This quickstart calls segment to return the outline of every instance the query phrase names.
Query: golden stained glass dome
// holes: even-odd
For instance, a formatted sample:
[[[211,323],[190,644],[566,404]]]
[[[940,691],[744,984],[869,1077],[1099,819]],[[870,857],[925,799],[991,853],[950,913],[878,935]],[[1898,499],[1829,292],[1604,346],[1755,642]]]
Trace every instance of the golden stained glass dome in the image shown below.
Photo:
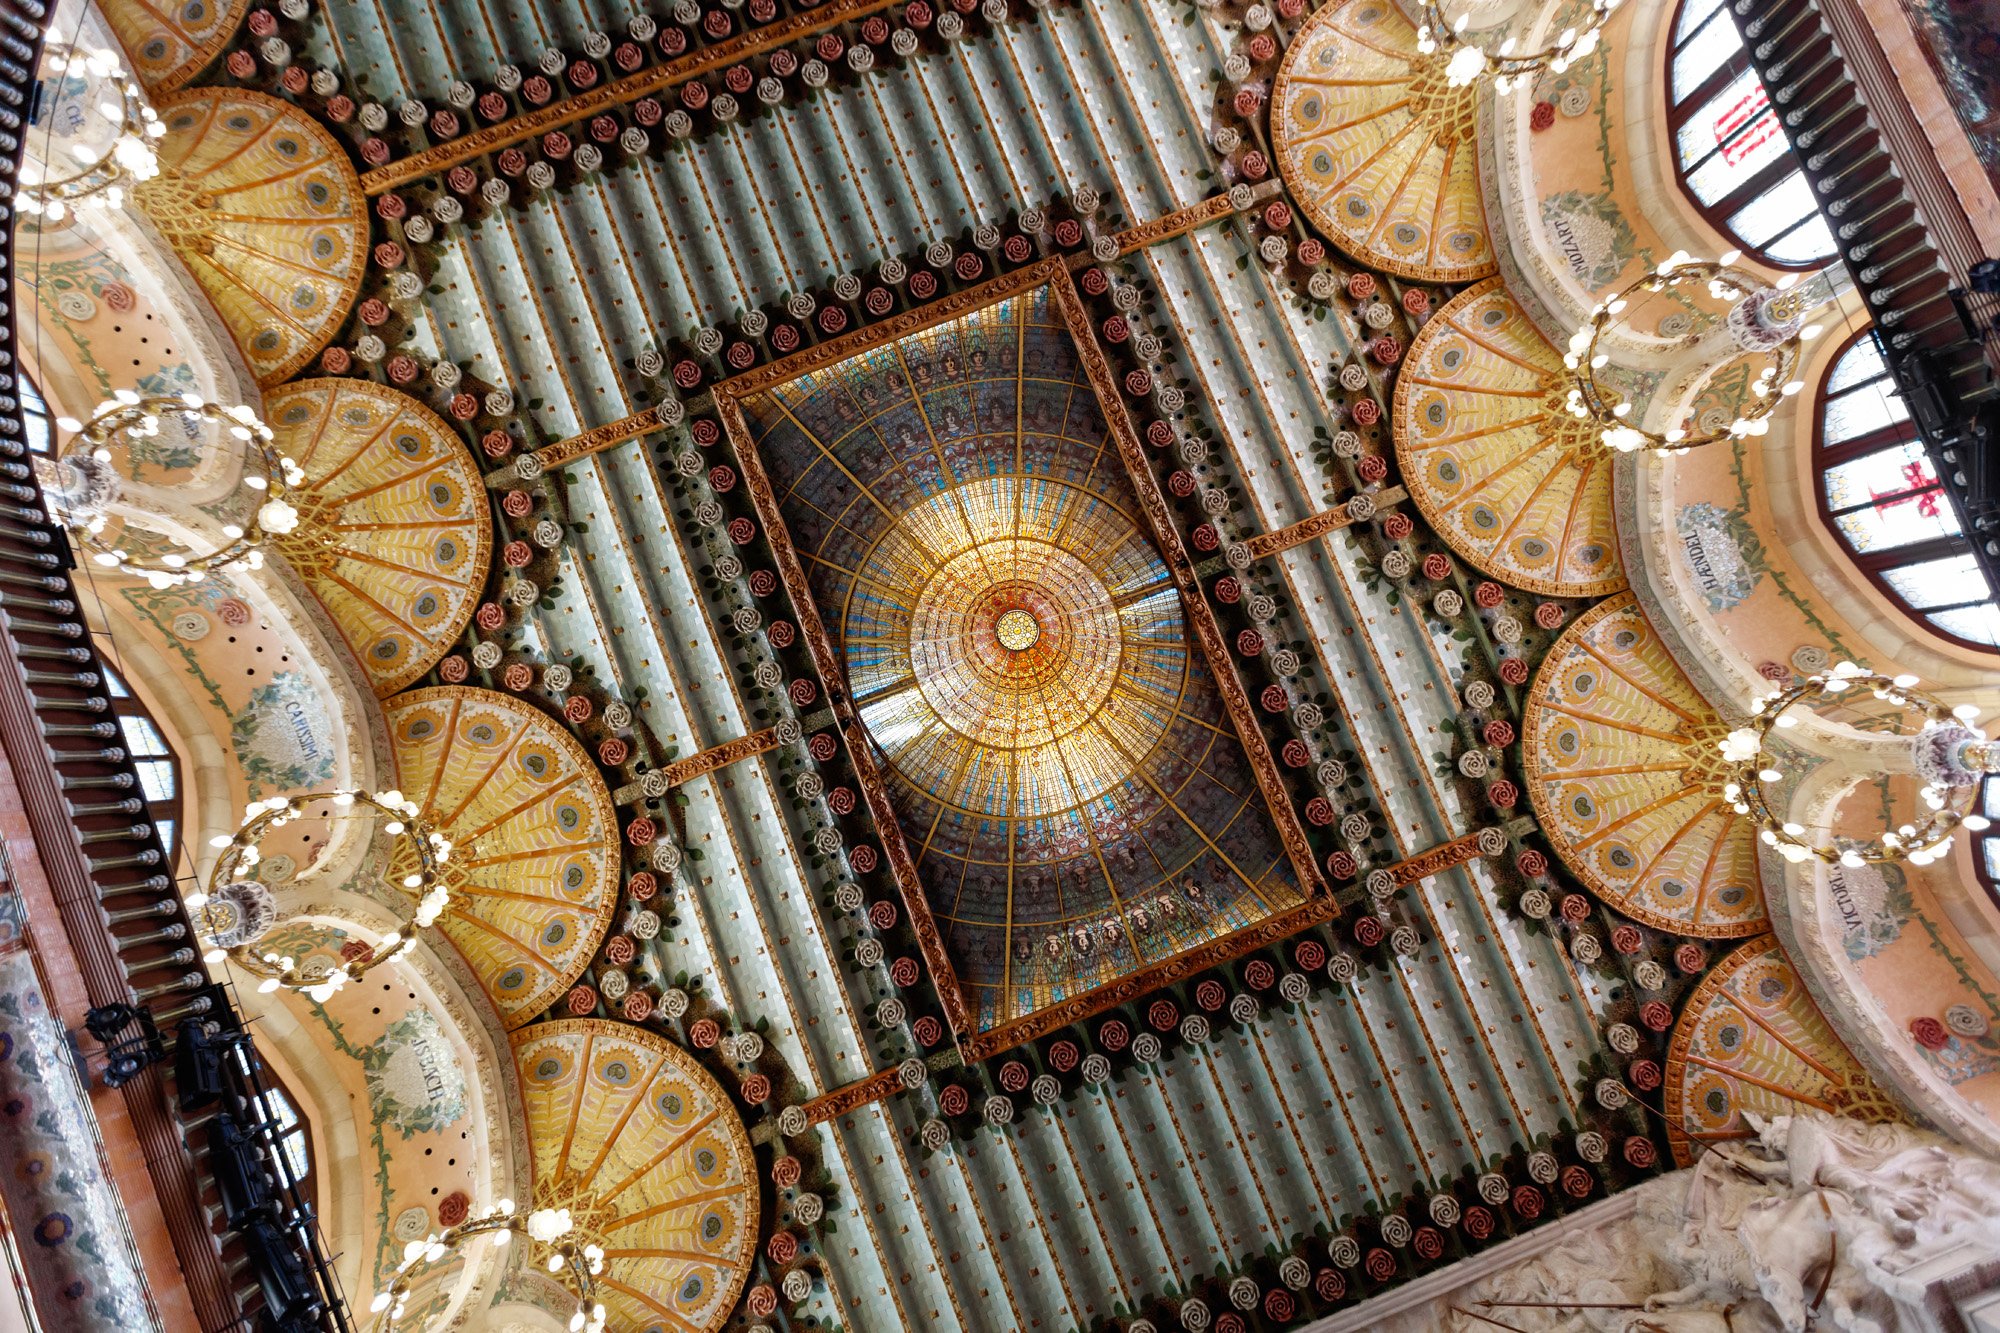
[[[1615,909],[1658,929],[1687,936],[1726,937],[1754,934],[1767,928],[1752,825],[1724,802],[1717,780],[1722,768],[1718,743],[1728,728],[1693,686],[1628,591],[1599,604],[1577,620],[1550,649],[1533,682],[1522,725],[1523,762],[1531,801],[1551,845],[1582,882]]]
[[[296,372],[328,343],[354,303],[368,259],[369,219],[360,184],[344,147],[300,108],[279,99],[240,89],[202,88],[162,98],[157,106],[168,131],[157,143],[161,174],[134,187],[133,198],[181,258],[213,304],[261,384],[274,385]]]
[[[278,450],[306,471],[306,484],[293,498],[304,519],[295,537],[280,540],[279,548],[323,603],[380,696],[396,692],[429,670],[466,628],[486,578],[491,555],[491,519],[479,470],[457,434],[424,405],[394,390],[362,380],[342,378],[298,381],[268,395],[266,409]]]
[[[516,1033],[513,1040],[531,1149],[535,1208],[568,1208],[582,1243],[602,1246],[606,1265],[598,1287],[610,1328],[642,1333],[706,1333],[723,1325],[747,1281],[759,1237],[760,1205],[757,1163],[741,1120],[720,1087],[690,1054],[643,1028],[606,1020],[580,1019],[540,1023]]]
[[[1415,31],[1393,0],[1335,0],[1310,15],[1290,44],[1271,98],[1271,135],[1278,167],[1298,204],[1327,239],[1368,265],[1420,282],[1467,282],[1490,274],[1497,264],[1487,228],[1478,176],[1476,88],[1449,88],[1442,56],[1417,52]]]
[[[1395,446],[1411,496],[1438,534],[1468,562],[1497,579],[1546,596],[1595,596],[1617,591],[1625,582],[1611,501],[1611,458],[1592,423],[1576,419],[1565,407],[1571,379],[1557,351],[1497,278],[1462,292],[1439,310],[1414,340],[1398,378],[1394,402]]]
[[[466,958],[509,1028],[520,1025],[548,1006],[582,973],[606,932],[617,903],[620,851],[616,810],[594,762],[567,730],[534,706],[508,695],[467,687],[437,687],[409,691],[386,702],[385,713],[399,788],[455,845],[446,869],[452,904],[438,926]]]
[[[1692,1165],[1703,1144],[1751,1136],[1747,1113],[1770,1118],[1810,1108],[1878,1123],[1903,1118],[1898,1105],[1864,1071],[1820,1012],[1774,935],[1765,935],[1747,942],[1716,964],[1685,1004],[1671,1036],[1663,1097],[1669,1137],[1678,1166]]]
[[[1159,741],[1183,686],[1188,654],[1176,591],[1129,516],[1097,496],[1054,482],[1004,477],[972,482],[939,494],[889,528],[864,561],[845,619],[843,640],[851,689],[870,733],[903,779],[919,790],[949,794],[968,813],[993,816],[1047,814],[1102,797]]]
[[[809,588],[794,596],[822,624],[883,775],[926,910],[938,929],[973,1030],[985,1033],[1177,956],[1301,900],[1296,878],[1164,562],[1138,523],[1136,498],[1067,324],[1044,286],[743,397],[743,416]]]

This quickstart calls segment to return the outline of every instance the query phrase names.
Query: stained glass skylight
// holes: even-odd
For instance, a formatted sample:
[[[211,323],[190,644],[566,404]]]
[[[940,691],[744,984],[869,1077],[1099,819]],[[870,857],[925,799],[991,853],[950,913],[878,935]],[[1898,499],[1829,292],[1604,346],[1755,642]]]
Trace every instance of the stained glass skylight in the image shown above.
[[[1135,494],[1071,335],[1047,287],[1036,287],[960,318],[854,354],[742,399],[747,427],[891,799],[927,912],[936,924],[973,1029],[985,1033],[1177,956],[1301,901],[1295,873],[1168,571],[1142,525]]]

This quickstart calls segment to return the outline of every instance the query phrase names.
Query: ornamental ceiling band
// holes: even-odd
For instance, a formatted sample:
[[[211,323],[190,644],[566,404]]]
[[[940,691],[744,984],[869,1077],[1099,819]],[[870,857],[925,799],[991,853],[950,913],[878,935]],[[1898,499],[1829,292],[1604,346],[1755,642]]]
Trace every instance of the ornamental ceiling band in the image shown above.
[[[366,195],[376,196],[621,105],[665,91],[675,85],[788,44],[798,38],[898,7],[904,0],[837,0],[825,9],[808,10],[763,27],[533,111],[487,127],[368,172],[361,178]]]
[[[1307,900],[1270,919],[1168,962],[1169,966],[1185,964],[1174,973],[1149,980],[1140,990],[1150,990],[1252,953],[1276,940],[1289,939],[1315,926],[1335,919],[1341,912],[1332,898]],[[1384,868],[1400,889],[1474,860],[1506,836],[1526,833],[1530,821],[1518,818],[1497,829],[1481,829],[1416,854]],[[809,1124],[824,1123],[909,1087],[903,1065],[897,1064],[823,1094],[803,1104]],[[967,1063],[987,1059],[1042,1034],[1031,1030],[1012,1032],[1005,1028],[982,1034],[982,1040],[960,1043],[958,1055]],[[943,1052],[930,1058],[933,1065],[952,1053]]]
[[[1253,208],[1282,189],[1278,182],[1268,181],[1238,196],[1233,193],[1216,195],[1112,235],[1117,258],[1172,240]],[[557,468],[672,426],[657,405],[546,446],[530,455],[542,471]],[[714,401],[710,395],[747,376],[763,374],[770,367],[759,367],[716,382],[712,389],[683,405],[686,411],[703,411]],[[485,483],[492,489],[506,489],[523,479],[516,463],[488,472]],[[1072,268],[1098,261],[1088,252],[1068,258]],[[935,304],[916,307],[919,312],[931,310]]]

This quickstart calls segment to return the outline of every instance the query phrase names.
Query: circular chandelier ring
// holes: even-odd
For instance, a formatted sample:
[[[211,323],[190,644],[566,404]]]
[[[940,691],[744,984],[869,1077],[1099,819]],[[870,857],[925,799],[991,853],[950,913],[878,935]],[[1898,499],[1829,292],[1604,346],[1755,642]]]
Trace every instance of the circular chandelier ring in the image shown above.
[[[291,534],[300,524],[300,511],[289,499],[307,480],[302,468],[274,448],[272,431],[249,406],[212,403],[193,394],[144,396],[123,389],[92,416],[64,446],[58,459],[95,479],[104,498],[60,515],[77,543],[89,551],[95,564],[142,576],[158,589],[201,580],[209,572],[240,564],[255,570],[263,565],[263,548],[273,539]],[[239,484],[264,496],[247,523],[223,526],[224,543],[211,552],[194,555],[136,553],[103,536],[109,520],[103,508],[117,491],[116,476],[110,466],[113,445],[157,436],[162,419],[176,416],[215,425],[246,445],[251,465]]]
[[[1519,82],[1545,70],[1559,74],[1597,49],[1603,28],[1618,8],[1621,0],[1591,0],[1589,16],[1580,24],[1566,29],[1547,45],[1531,51],[1519,51],[1512,36],[1491,49],[1468,38],[1469,14],[1452,21],[1445,16],[1442,0],[1423,0],[1419,12],[1417,48],[1426,55],[1445,53],[1446,80],[1451,87],[1467,87],[1482,77],[1492,76],[1497,93],[1507,93]]]
[[[452,852],[451,842],[419,817],[419,807],[394,790],[377,793],[341,790],[253,801],[235,835],[217,835],[211,842],[221,853],[210,873],[208,892],[190,895],[186,904],[210,947],[205,960],[216,963],[226,957],[262,979],[261,993],[283,988],[302,991],[322,1004],[347,983],[415,948],[418,933],[434,924],[451,906],[443,869]],[[241,918],[233,907],[241,900],[261,857],[261,844],[269,834],[307,815],[307,807],[323,800],[345,809],[360,805],[387,817],[383,829],[412,852],[416,866],[401,877],[400,888],[416,897],[412,909],[372,946],[332,967],[258,949],[257,939],[268,933],[269,925],[255,931],[256,939],[236,940]]]
[[[1952,834],[1960,827],[1976,832],[1989,826],[1989,820],[1974,811],[1983,777],[2000,771],[2000,748],[1968,725],[1979,711],[1969,704],[1952,708],[1917,688],[1914,675],[1886,676],[1843,662],[1827,673],[1812,676],[1756,701],[1752,719],[1719,742],[1729,776],[1721,791],[1734,810],[1759,824],[1761,841],[1794,864],[1813,858],[1850,868],[1903,860],[1922,867],[1948,853]],[[1774,731],[1795,726],[1794,706],[1834,700],[1863,689],[1897,708],[1922,715],[1924,725],[1910,737],[1925,810],[1916,820],[1867,839],[1841,836],[1818,840],[1802,825],[1787,821],[1771,802],[1767,788],[1787,775],[1766,753],[1766,741]]]
[[[504,1199],[488,1211],[439,1233],[407,1244],[391,1283],[371,1300],[376,1333],[397,1333],[407,1310],[408,1295],[425,1273],[482,1236],[490,1237],[496,1245],[505,1245],[518,1233],[547,1253],[545,1267],[575,1298],[578,1306],[567,1324],[572,1333],[603,1333],[607,1312],[598,1297],[598,1278],[605,1264],[602,1247],[582,1240],[567,1209],[539,1209],[524,1215],[517,1213],[513,1201]]]
[[[1799,393],[1804,384],[1794,377],[1802,358],[1802,342],[1820,331],[1804,322],[1804,297],[1790,274],[1777,287],[1765,283],[1758,275],[1735,265],[1736,251],[1714,261],[1694,260],[1681,251],[1594,307],[1589,318],[1573,332],[1563,360],[1573,379],[1566,406],[1574,417],[1596,423],[1605,446],[1619,452],[1651,450],[1675,453],[1721,441],[1766,434],[1770,419],[1784,399]],[[1771,359],[1748,387],[1750,400],[1726,426],[1706,430],[1675,427],[1663,431],[1631,422],[1632,402],[1601,383],[1597,374],[1611,362],[1599,344],[1637,294],[1658,292],[1698,283],[1705,284],[1710,298],[1733,301],[1725,319],[1738,357],[1764,355]]]
[[[60,222],[71,209],[81,206],[115,209],[123,206],[125,186],[158,176],[159,165],[152,141],[164,136],[167,127],[147,101],[141,88],[114,54],[107,50],[81,51],[64,43],[49,43],[44,50],[44,60],[58,77],[96,77],[115,86],[119,101],[99,103],[99,110],[117,122],[114,140],[106,154],[87,156],[73,148],[70,153],[84,163],[82,170],[68,176],[42,180],[23,190],[20,196],[22,212]]]

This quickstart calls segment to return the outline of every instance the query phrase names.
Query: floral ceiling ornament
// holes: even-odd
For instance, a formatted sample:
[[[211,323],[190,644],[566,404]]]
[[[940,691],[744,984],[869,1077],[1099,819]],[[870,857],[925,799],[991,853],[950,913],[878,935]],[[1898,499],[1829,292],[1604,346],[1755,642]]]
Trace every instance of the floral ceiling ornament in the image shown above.
[[[1460,14],[1455,20],[1447,17],[1441,0],[1423,0],[1419,15],[1417,49],[1428,55],[1446,53],[1446,79],[1452,87],[1468,87],[1484,77],[1492,77],[1496,91],[1502,94],[1545,70],[1559,74],[1597,49],[1602,29],[1618,7],[1620,0],[1590,0],[1590,12],[1582,26],[1568,27],[1546,46],[1527,51],[1519,51],[1517,39],[1510,36],[1491,50],[1468,36],[1471,14]]]
[[[159,175],[159,161],[152,142],[165,134],[166,128],[116,55],[106,49],[84,51],[52,42],[44,51],[44,66],[58,89],[69,79],[100,82],[111,95],[96,104],[97,113],[113,126],[109,148],[98,148],[77,137],[66,150],[81,168],[67,176],[41,177],[40,169],[23,162],[19,205],[22,213],[60,223],[74,209],[120,209],[129,186]]]
[[[604,1250],[595,1243],[583,1241],[568,1209],[541,1208],[523,1215],[516,1212],[513,1201],[505,1198],[487,1212],[424,1239],[409,1241],[391,1283],[371,1301],[377,1333],[392,1333],[401,1328],[410,1293],[424,1274],[484,1235],[497,1246],[507,1245],[515,1234],[525,1235],[540,1254],[546,1252],[545,1268],[573,1294],[578,1305],[567,1326],[571,1333],[602,1333],[608,1313],[598,1297],[598,1278],[604,1268]]]
[[[418,818],[420,807],[397,791],[370,792],[338,790],[251,802],[237,833],[217,835],[210,844],[222,851],[209,876],[208,892],[189,894],[186,904],[209,947],[205,960],[214,964],[228,958],[262,978],[260,993],[290,987],[323,1004],[349,982],[415,948],[417,932],[432,926],[451,905],[442,867],[451,858],[452,842]],[[268,888],[254,878],[265,836],[301,818],[318,802],[329,802],[343,812],[362,805],[386,817],[381,829],[406,847],[410,855],[399,885],[416,899],[406,919],[372,946],[344,952],[339,965],[258,951],[255,943],[267,933],[277,913]]]
[[[156,590],[201,580],[211,571],[242,565],[253,570],[262,567],[265,545],[299,528],[301,512],[287,497],[306,480],[298,464],[272,447],[273,431],[246,405],[222,406],[193,395],[143,397],[132,390],[120,390],[85,423],[60,422],[77,433],[63,447],[58,466],[77,480],[62,487],[73,499],[66,505],[58,492],[57,510],[79,546],[99,565],[144,577]],[[105,535],[109,520],[104,510],[118,492],[113,450],[159,434],[163,419],[180,418],[192,430],[199,422],[218,426],[230,437],[245,444],[247,465],[240,485],[263,496],[247,525],[224,524],[225,543],[210,552],[192,555],[136,551]]]
[[[1592,310],[1590,317],[1572,333],[1563,362],[1575,379],[1565,404],[1573,417],[1595,423],[1606,446],[1622,453],[1648,449],[1675,453],[1724,440],[1765,435],[1771,417],[1783,399],[1799,392],[1804,384],[1793,377],[1800,362],[1802,342],[1818,335],[1820,326],[1805,324],[1805,297],[1795,286],[1800,275],[1787,273],[1774,288],[1749,271],[1735,266],[1741,252],[1731,251],[1715,261],[1695,260],[1681,250]],[[1767,357],[1766,365],[1746,384],[1744,399],[1729,422],[1711,429],[1676,424],[1663,430],[1631,423],[1632,402],[1600,382],[1598,373],[1610,364],[1610,355],[1599,348],[1605,334],[1640,293],[1651,294],[1701,286],[1710,300],[1730,304],[1721,328],[1695,345],[1716,369],[1750,357]]]
[[[1975,832],[1988,828],[1989,820],[1972,810],[1984,776],[2000,772],[2000,747],[1969,725],[1980,709],[1967,703],[1954,709],[1916,688],[1918,678],[1909,674],[1890,677],[1866,671],[1850,662],[1841,662],[1829,671],[1757,700],[1752,720],[1720,741],[1720,750],[1731,771],[1722,792],[1740,814],[1750,815],[1761,827],[1761,840],[1793,864],[1813,858],[1855,869],[1869,862],[1905,860],[1922,867],[1948,854],[1953,833],[1959,826]],[[1882,832],[1874,840],[1840,836],[1817,840],[1802,824],[1787,822],[1767,797],[1767,785],[1781,781],[1786,773],[1764,751],[1771,732],[1796,726],[1795,705],[1832,701],[1861,690],[1902,711],[1921,714],[1924,725],[1910,737],[1914,773],[1924,781],[1919,793],[1926,809],[1916,820]]]

